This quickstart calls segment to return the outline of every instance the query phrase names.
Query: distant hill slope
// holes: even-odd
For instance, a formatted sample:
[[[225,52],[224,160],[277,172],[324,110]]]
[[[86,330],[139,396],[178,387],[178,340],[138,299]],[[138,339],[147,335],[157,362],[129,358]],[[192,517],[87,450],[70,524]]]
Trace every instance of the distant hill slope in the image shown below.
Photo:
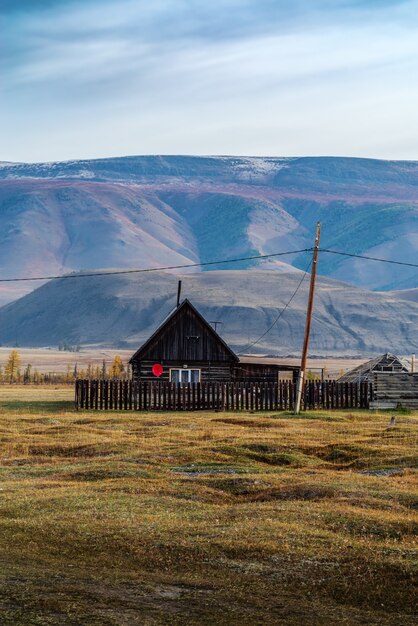
[[[52,281],[23,298],[0,309],[0,343],[5,345],[38,346],[56,346],[61,342],[138,348],[175,305],[178,277],[168,273],[154,273],[90,277],[79,279],[64,279]],[[248,348],[274,321],[282,307],[289,301],[302,276],[302,272],[281,273],[270,270],[237,270],[208,272],[183,275],[183,296],[188,297],[210,321],[222,321],[218,329],[223,337],[238,351],[282,355],[301,353],[309,277],[307,274],[297,295],[271,332],[257,345]],[[325,278],[319,278],[315,303],[310,353],[320,355],[369,355],[383,352],[408,353],[417,351],[418,303],[403,301],[398,294],[370,292]]]
[[[111,267],[152,267],[292,250],[311,246],[316,221],[320,219],[323,225],[322,246],[341,250],[415,262],[418,256],[418,163],[342,158],[255,158],[233,157],[140,156],[120,158],[40,164],[0,164],[0,277],[53,274],[88,268]],[[418,287],[418,275],[415,269],[380,264],[325,254],[320,257],[319,270],[321,274],[371,289],[383,290]],[[0,304],[35,287],[30,284],[0,285]],[[306,268],[307,255],[295,255],[279,259],[298,268]],[[235,266],[223,265],[222,269],[255,267],[254,261]],[[276,260],[264,261],[262,267],[276,266]]]

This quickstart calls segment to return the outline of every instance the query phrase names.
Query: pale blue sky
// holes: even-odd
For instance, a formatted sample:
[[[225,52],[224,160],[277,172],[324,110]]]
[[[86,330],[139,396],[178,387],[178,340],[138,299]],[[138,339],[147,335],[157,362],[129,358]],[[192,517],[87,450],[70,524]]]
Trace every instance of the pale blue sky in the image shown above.
[[[418,0],[139,0],[0,0],[0,161],[40,161],[136,154],[224,154],[292,156],[297,155],[345,155],[400,159],[418,159]]]

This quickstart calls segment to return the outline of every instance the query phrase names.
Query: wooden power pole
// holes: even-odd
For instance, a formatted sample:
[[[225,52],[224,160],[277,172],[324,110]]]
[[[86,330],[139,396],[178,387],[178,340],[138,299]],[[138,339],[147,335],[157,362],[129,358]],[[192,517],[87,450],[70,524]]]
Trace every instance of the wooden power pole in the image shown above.
[[[308,303],[304,339],[300,370],[297,384],[295,410],[295,414],[299,414],[304,383],[306,376],[306,367],[309,343],[310,331],[314,298],[315,285],[317,266],[321,227],[320,223],[317,222],[316,237],[314,246],[312,266],[310,286]]]

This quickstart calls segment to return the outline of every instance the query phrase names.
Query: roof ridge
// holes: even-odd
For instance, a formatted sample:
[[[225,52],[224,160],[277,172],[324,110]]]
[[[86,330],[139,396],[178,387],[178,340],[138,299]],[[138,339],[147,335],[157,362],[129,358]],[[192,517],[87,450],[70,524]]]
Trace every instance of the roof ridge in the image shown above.
[[[150,336],[139,348],[134,354],[129,361],[129,363],[135,360],[140,353],[147,347],[169,321],[187,304],[197,316],[215,337],[219,341],[220,341],[228,353],[238,362],[239,358],[224,340],[204,317],[190,301],[187,297],[177,306],[167,315]]]

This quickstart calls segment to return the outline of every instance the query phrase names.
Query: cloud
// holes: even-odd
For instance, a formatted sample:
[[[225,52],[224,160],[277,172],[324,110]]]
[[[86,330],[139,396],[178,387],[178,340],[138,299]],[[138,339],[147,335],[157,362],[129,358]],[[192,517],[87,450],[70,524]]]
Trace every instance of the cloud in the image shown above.
[[[284,152],[302,154],[312,150],[318,154],[329,148],[351,155],[355,149],[365,150],[364,111],[370,115],[370,154],[389,156],[391,149],[397,156],[412,149],[402,139],[396,148],[396,131],[399,127],[399,111],[387,109],[395,95],[413,136],[418,138],[415,114],[401,98],[417,98],[412,78],[417,69],[418,48],[415,30],[417,2],[398,2],[346,0],[221,0],[214,4],[199,0],[109,1],[99,2],[2,2],[2,20],[9,24],[1,48],[2,98],[0,104],[3,159],[60,158],[140,152],[141,145],[151,152],[167,151],[272,153],[274,142],[281,139]],[[349,130],[338,112],[353,110],[362,121],[351,119]],[[376,144],[378,129],[386,131],[390,140]],[[25,136],[16,140],[17,128],[25,130]],[[107,141],[103,140],[103,128],[107,128]],[[396,94],[386,92],[396,86]],[[40,138],[48,136],[48,145]]]

